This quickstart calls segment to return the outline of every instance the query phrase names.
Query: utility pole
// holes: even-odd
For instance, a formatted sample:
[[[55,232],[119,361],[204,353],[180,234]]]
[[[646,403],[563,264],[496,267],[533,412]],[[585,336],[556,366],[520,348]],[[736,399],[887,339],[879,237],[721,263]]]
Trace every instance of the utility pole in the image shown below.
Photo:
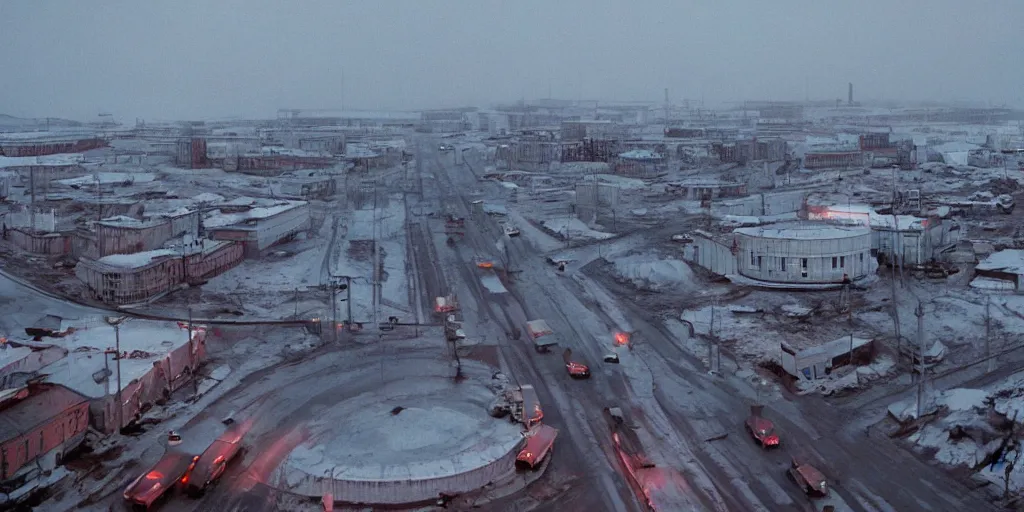
[[[187,326],[188,330],[188,344],[190,351],[189,353],[190,365],[192,369],[190,373],[193,386],[193,391],[194,395],[198,394],[198,385],[196,367],[197,365],[195,360],[196,348],[194,345],[193,333],[195,332],[193,328],[192,311],[191,306],[188,309],[188,322]]]
[[[991,357],[991,350],[990,331],[991,317],[990,312],[991,298],[989,297],[986,302],[985,319],[985,356],[987,360],[987,364],[986,373],[991,373],[994,369],[994,361]]]
[[[105,317],[105,321],[115,329],[116,374],[116,380],[117,388],[116,393],[118,432],[120,432],[124,425],[123,420],[123,405],[122,392],[121,369],[121,358],[122,356],[120,348],[119,325],[129,318],[124,316],[120,317]]]
[[[919,300],[915,312],[918,322],[919,366],[917,397],[917,418],[921,417],[923,410],[923,400],[925,377],[925,366],[924,355],[925,351],[924,347],[925,343],[924,324],[924,312],[923,303]]]

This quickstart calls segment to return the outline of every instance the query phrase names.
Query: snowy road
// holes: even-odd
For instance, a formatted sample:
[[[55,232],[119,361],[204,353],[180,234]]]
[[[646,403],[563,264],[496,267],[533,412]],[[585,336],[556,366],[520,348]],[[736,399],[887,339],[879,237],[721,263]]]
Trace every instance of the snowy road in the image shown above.
[[[681,471],[689,485],[689,498],[712,510],[812,509],[811,504],[784,474],[791,454],[815,458],[835,485],[831,499],[815,501],[815,507],[833,503],[837,510],[997,510],[977,491],[973,491],[938,468],[926,464],[899,449],[887,439],[870,439],[853,427],[856,411],[835,410],[820,399],[777,400],[767,406],[783,433],[784,450],[765,453],[753,444],[741,427],[748,408],[757,395],[750,382],[737,376],[709,377],[701,361],[684,349],[654,315],[618,299],[605,304],[577,299],[584,294],[572,277],[560,277],[524,239],[506,240],[514,278],[507,285],[509,293],[495,294],[483,288],[472,258],[482,253],[499,256],[494,246],[502,233],[494,220],[483,216],[470,220],[466,240],[443,257],[469,287],[484,314],[507,331],[529,318],[545,318],[574,352],[590,362],[595,376],[588,382],[569,381],[557,355],[537,356],[521,342],[508,341],[501,352],[513,372],[539,387],[549,420],[571,439],[572,455],[556,451],[553,470],[566,463],[577,473],[585,473],[575,484],[602,494],[609,478],[617,479],[614,492],[625,500],[622,474],[611,453],[599,413],[602,407],[619,404],[639,412],[665,465]],[[446,204],[464,204],[470,199],[487,199],[489,183],[480,183],[467,169],[450,165],[444,157],[431,158],[433,173],[452,182]],[[599,360],[609,350],[611,331],[618,327],[635,329],[639,345],[633,357],[624,357],[620,367],[601,366]],[[613,298],[632,295],[607,282]],[[583,494],[569,491],[564,501],[576,505]],[[471,197],[451,198],[475,189],[486,191]],[[595,460],[600,450],[605,456],[599,465]],[[705,441],[726,433],[726,439]],[[550,504],[541,510],[559,508]]]

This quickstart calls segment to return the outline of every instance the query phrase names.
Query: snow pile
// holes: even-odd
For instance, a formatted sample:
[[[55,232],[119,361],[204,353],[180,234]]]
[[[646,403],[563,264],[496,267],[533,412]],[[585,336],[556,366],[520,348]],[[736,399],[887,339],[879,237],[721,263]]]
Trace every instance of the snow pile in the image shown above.
[[[936,418],[909,436],[907,440],[920,450],[931,453],[937,461],[952,466],[967,467],[981,477],[1001,487],[1008,477],[1010,489],[1019,492],[1024,486],[1024,466],[1018,458],[1022,449],[1019,444],[1009,440],[1014,420],[1019,423],[1024,415],[1024,377],[1019,376],[993,390],[959,388],[941,392],[927,399],[923,412],[927,414],[937,413]],[[905,422],[916,417],[916,399],[910,399],[889,407],[889,413]],[[1008,474],[1005,470],[1009,463],[1014,465]]]
[[[659,291],[671,287],[676,290],[686,290],[693,289],[695,284],[693,272],[685,262],[673,259],[658,259],[652,256],[634,255],[615,260],[615,272],[621,278],[630,281],[639,288],[654,291]]]
[[[542,222],[542,226],[567,239],[578,238],[606,239],[615,236],[612,234],[593,230],[577,218],[573,217],[569,218],[563,218],[549,219]]]

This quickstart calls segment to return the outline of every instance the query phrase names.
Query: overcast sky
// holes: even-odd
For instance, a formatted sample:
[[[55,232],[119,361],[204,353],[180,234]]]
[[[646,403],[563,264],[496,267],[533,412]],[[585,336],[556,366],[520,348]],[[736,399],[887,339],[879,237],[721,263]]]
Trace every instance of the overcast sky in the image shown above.
[[[1024,105],[1024,0],[620,0],[417,1],[409,0],[193,0],[153,1],[0,0],[0,112],[20,116],[55,116],[89,120],[106,111],[123,120],[275,116],[278,108],[406,109],[487,104],[498,101],[548,97],[661,101],[666,86],[674,102],[684,98],[711,103],[747,99],[793,100],[846,98],[846,82],[853,82],[857,99],[973,100]]]

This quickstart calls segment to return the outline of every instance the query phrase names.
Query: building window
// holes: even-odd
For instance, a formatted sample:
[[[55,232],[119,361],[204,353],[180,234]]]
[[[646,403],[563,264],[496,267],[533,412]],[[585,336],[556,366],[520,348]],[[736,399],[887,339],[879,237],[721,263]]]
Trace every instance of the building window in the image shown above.
[[[757,256],[757,264],[756,266],[759,270],[761,268],[762,262],[762,256]]]
[[[784,272],[786,271],[786,259],[785,257],[781,257],[780,260],[780,270]]]
[[[801,275],[804,279],[808,277],[808,259],[806,258],[802,258],[801,261]]]
[[[864,253],[860,253],[859,255],[860,263],[863,264],[864,260]]]
[[[750,254],[750,266],[755,267],[759,266],[757,260],[753,251],[751,251]]]
[[[831,259],[831,263],[832,269],[836,269],[837,267],[837,257],[832,257]]]
[[[845,269],[845,256],[841,256],[840,259],[840,267]]]

